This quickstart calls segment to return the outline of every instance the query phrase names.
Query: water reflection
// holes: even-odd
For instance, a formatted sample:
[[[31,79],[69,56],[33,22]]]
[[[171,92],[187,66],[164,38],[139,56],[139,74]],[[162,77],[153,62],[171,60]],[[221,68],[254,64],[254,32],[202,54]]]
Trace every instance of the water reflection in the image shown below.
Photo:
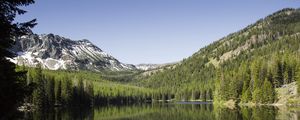
[[[191,104],[187,103],[181,104],[174,103],[176,104],[141,104],[137,105],[111,106],[100,107],[90,108],[83,108],[61,109],[57,109],[50,111],[28,113],[24,113],[24,119],[32,120],[42,120],[40,119],[49,120],[130,120],[193,120],[269,120],[282,119],[286,120],[293,119],[300,119],[300,109],[291,109],[289,108],[279,109],[275,107],[244,107],[233,109],[218,107],[212,105],[208,103],[202,104]]]

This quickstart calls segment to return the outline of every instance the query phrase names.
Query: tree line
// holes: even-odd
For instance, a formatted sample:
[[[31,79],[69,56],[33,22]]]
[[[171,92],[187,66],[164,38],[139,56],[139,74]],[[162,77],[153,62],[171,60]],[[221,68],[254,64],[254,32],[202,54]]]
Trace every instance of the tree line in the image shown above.
[[[68,71],[60,70],[56,71],[46,70],[42,69],[41,64],[37,67],[33,68],[27,68],[23,66],[18,68],[27,71],[27,76],[24,76],[24,80],[27,81],[27,84],[32,84],[34,88],[32,94],[25,98],[25,103],[30,104],[36,109],[41,110],[57,107],[78,107],[101,106],[111,104],[130,104],[146,102],[151,102],[155,92],[151,89],[112,82],[101,78],[100,79],[101,75],[86,71]]]
[[[33,84],[35,89],[34,89],[32,94],[25,99],[27,103],[29,103],[33,104],[36,109],[51,109],[57,106],[67,107],[76,106],[82,107],[83,106],[92,106],[94,102],[94,87],[92,83],[87,81],[85,81],[81,78],[74,78],[77,80],[71,81],[73,80],[69,76],[57,77],[45,74],[42,69],[40,65],[39,67],[29,69],[27,75],[27,83],[29,84]]]

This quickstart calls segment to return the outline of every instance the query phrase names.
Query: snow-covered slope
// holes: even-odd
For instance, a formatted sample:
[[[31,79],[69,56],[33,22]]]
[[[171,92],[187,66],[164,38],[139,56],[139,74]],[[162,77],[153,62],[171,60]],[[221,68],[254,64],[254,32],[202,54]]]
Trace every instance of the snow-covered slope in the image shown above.
[[[169,65],[173,65],[179,62],[174,62],[172,63],[158,64],[141,64],[135,65],[137,69],[146,71],[151,70],[158,69]]]
[[[10,61],[19,64],[24,64],[28,66],[34,66],[41,62],[43,67],[48,69],[55,70],[59,69],[84,70],[91,70],[95,71],[106,70],[120,71],[125,70],[132,70],[136,69],[134,65],[126,64],[120,62],[116,59],[110,55],[106,53],[96,46],[91,43],[91,42],[87,40],[83,40],[75,41],[57,35],[49,34],[45,34],[41,35],[31,34],[33,35],[23,36],[19,39],[16,40],[16,44],[12,50],[18,55]]]
[[[136,65],[136,68],[142,70],[151,70],[159,67],[162,65],[156,64],[140,64]]]

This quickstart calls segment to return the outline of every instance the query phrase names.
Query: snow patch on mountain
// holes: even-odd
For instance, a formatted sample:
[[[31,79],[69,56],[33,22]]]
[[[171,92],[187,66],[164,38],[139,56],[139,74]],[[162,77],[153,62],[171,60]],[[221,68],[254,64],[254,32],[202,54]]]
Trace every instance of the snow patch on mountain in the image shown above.
[[[142,70],[146,70],[144,71],[155,69],[161,66],[160,64],[139,64],[135,66],[137,67],[135,68]]]

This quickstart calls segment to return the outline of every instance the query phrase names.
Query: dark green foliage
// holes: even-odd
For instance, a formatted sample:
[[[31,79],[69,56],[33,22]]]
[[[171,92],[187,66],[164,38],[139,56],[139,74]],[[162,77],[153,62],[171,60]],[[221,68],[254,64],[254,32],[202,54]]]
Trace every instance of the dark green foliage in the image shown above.
[[[261,59],[261,57],[256,57],[256,59],[250,63],[244,62],[241,64],[239,68],[232,68],[232,71],[236,71],[234,75],[229,69],[228,71],[221,73],[217,76],[226,76],[217,79],[216,84],[216,95],[222,100],[237,99],[241,99],[242,102],[246,102],[265,103],[272,103],[276,101],[276,97],[275,90],[277,84],[279,87],[284,84],[283,82],[277,83],[275,79],[277,74],[282,74],[290,69],[286,69],[279,73],[277,69],[273,68],[278,68],[276,60],[284,58],[278,56],[285,56],[282,54],[275,53],[266,59]],[[285,54],[289,54],[291,62],[286,62],[286,66],[298,66],[300,62],[299,60],[291,60],[294,58],[298,58],[299,56],[292,53],[283,53]],[[295,68],[291,68],[290,71],[294,74],[290,75],[290,79],[285,82],[285,85],[295,81],[297,73]],[[250,69],[247,69],[247,67],[242,67],[251,63]],[[285,60],[281,61],[285,63]],[[243,80],[239,82],[239,80]],[[228,76],[232,77],[225,77]],[[248,77],[251,76],[251,80],[250,77]],[[242,88],[239,87],[242,86]]]
[[[250,74],[250,69],[248,69],[247,64],[245,64],[245,63],[241,65],[241,69],[239,69],[242,73],[242,78],[239,79],[243,79],[243,83],[242,94],[241,101],[245,103],[250,102],[252,99],[251,89],[250,82],[251,81]]]
[[[284,82],[284,78],[283,73],[284,75],[283,69],[284,71],[283,66],[283,65],[280,59],[277,59],[276,62],[276,66],[275,71],[276,71],[274,75],[274,83],[275,87],[280,87]]]
[[[252,101],[255,103],[263,103],[262,98],[263,100],[263,92],[261,88],[258,88],[254,89],[254,90],[252,94]]]
[[[46,80],[47,80],[46,90],[46,94],[48,98],[48,104],[47,104],[50,108],[54,108],[53,107],[55,104],[56,99],[55,98],[55,82],[54,77],[50,76],[47,76]]]
[[[34,77],[34,79],[33,77],[35,84],[36,82],[36,88],[33,93],[33,102],[37,109],[43,110],[43,109],[47,108],[48,103],[47,99],[48,100],[46,92],[46,83],[45,76],[43,75],[41,66],[39,64],[39,67],[35,68],[34,73],[33,71]]]
[[[59,80],[55,80],[55,77],[47,75],[44,75],[46,74],[42,72],[42,70],[41,66],[29,71],[28,73],[33,82],[36,84],[36,88],[33,93],[32,98],[33,96],[33,103],[39,111],[40,110],[46,110],[51,109],[56,105],[64,105],[69,106],[74,105],[75,101],[74,93],[79,95],[83,94],[76,91],[72,91],[77,88],[72,86],[72,82],[68,77],[64,77],[63,80]],[[61,81],[65,81],[64,82],[63,85]],[[86,96],[82,96],[80,97],[84,97]]]
[[[276,107],[270,106],[261,106],[257,107],[242,107],[241,110],[243,112],[241,112],[243,119],[244,120],[268,120],[279,119],[277,118],[278,116],[278,109]],[[285,119],[291,119],[289,118],[282,118]]]
[[[84,85],[84,82],[82,78],[79,78],[77,85],[73,87],[72,104],[72,106],[77,106],[81,107],[94,105],[93,104],[94,96],[93,89],[93,85],[91,83],[87,83],[87,81]]]
[[[207,94],[205,90],[201,92],[201,97],[199,98],[203,101],[206,101],[207,97]]]
[[[233,59],[227,61],[220,65],[223,68],[227,68],[227,70],[224,74],[231,74],[230,70],[235,72],[234,76],[229,78],[223,77],[229,81],[236,81],[236,79],[242,79],[243,81],[242,95],[241,98],[242,102],[269,103],[275,102],[276,96],[274,88],[280,87],[281,85],[290,83],[295,81],[297,72],[296,71],[296,66],[300,63],[299,59],[299,35],[289,35],[294,33],[289,33],[281,34],[282,38],[276,38],[276,41],[269,41],[267,45],[261,44],[255,45],[253,49],[237,56]],[[221,100],[228,100],[228,94],[234,94],[235,90],[227,93],[228,90],[216,89],[219,96],[226,96]],[[236,66],[242,66],[246,63],[250,68],[250,72],[237,72],[239,71],[243,71],[246,69]],[[295,14],[299,14],[299,11],[292,10]],[[244,73],[248,73],[243,77],[239,77]],[[228,83],[226,82],[218,82],[217,86],[222,83]],[[233,89],[232,86],[228,85],[229,89]],[[246,76],[250,74],[251,80]],[[261,32],[265,35],[266,30]],[[262,34],[257,32],[253,35],[258,36],[255,34]],[[277,32],[283,29],[276,29]],[[263,39],[267,41],[269,39],[265,38]],[[283,23],[286,24],[293,24],[291,23]],[[285,14],[284,12],[279,14]],[[269,93],[265,93],[266,90]],[[239,98],[238,96],[234,98]],[[256,24],[260,24],[259,22]]]
[[[241,102],[246,103],[250,102],[252,100],[252,96],[251,91],[249,88],[245,90],[242,95]]]
[[[212,92],[206,92],[214,89],[213,82],[213,78],[214,74],[213,72],[216,68],[211,64],[205,64],[208,60],[207,58],[203,57],[195,59],[190,58],[188,62],[184,60],[182,64],[180,64],[176,67],[165,68],[164,72],[158,72],[148,78],[144,80],[138,81],[135,85],[151,88],[160,88],[164,90],[159,91],[162,95],[161,98],[167,98],[162,96],[166,95],[167,96],[175,96],[175,99],[180,100],[187,100],[200,98],[197,100],[202,100],[200,99],[205,98],[208,100],[207,98],[213,98],[211,97],[206,97],[208,96],[212,96]],[[191,64],[186,64],[188,63],[193,63]],[[169,98],[173,98],[171,97],[166,97]],[[201,60],[196,60],[199,59]]]
[[[72,89],[73,84],[69,77],[64,77],[63,80],[64,81],[63,84],[63,93],[62,91],[63,99],[63,104],[69,106],[69,107],[73,104],[71,104],[73,96],[73,87]]]
[[[62,103],[62,84],[61,80],[58,80],[57,86],[56,89],[57,87],[56,94],[56,103],[57,105],[61,105]]]
[[[37,85],[37,87],[32,97],[34,100],[33,102],[39,110],[51,110],[54,106],[67,107],[89,107],[95,105],[120,104],[124,104],[144,102],[151,102],[152,98],[156,93],[149,89],[112,82],[111,80],[104,80],[98,77],[102,75],[99,73],[96,74],[91,72],[85,71],[80,72],[70,71],[57,71],[43,70],[39,67],[37,68],[30,68],[27,76],[30,80]]]
[[[264,81],[262,89],[263,91],[262,103],[274,103],[274,102],[276,99],[276,93],[274,89],[274,88],[269,80],[265,79],[265,81]]]
[[[95,101],[93,100],[95,100],[94,95],[94,88],[92,83],[91,82],[87,82],[86,85],[87,86],[86,91],[86,96],[85,96],[87,99],[87,104],[92,105],[94,105]]]
[[[8,119],[10,116],[23,101],[24,97],[30,94],[31,90],[27,85],[23,78],[27,71],[15,71],[15,64],[11,63],[7,58],[11,58],[15,55],[8,50],[14,45],[14,38],[27,34],[30,30],[35,24],[35,19],[29,22],[23,23],[13,23],[16,16],[27,12],[19,8],[22,6],[26,6],[35,2],[32,0],[1,0],[0,3],[0,60],[0,107],[1,105],[0,112],[0,119]]]

